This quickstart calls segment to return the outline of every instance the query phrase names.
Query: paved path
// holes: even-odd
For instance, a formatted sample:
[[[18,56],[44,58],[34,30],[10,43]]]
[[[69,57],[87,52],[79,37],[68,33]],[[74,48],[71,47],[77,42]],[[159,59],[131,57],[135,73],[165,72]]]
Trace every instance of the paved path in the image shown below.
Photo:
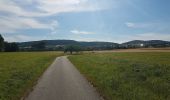
[[[88,82],[79,72],[65,56],[63,57],[58,57],[54,62],[47,70],[39,80],[38,83],[30,94],[24,99],[27,100],[101,100],[101,98],[97,92],[95,90]]]

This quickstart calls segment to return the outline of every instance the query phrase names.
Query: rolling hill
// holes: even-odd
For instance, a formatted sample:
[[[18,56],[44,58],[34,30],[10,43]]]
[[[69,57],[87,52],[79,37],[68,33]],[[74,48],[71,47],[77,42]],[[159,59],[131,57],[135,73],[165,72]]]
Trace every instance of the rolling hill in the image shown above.
[[[65,46],[72,45],[78,45],[82,47],[83,49],[88,50],[108,50],[112,49],[127,48],[132,48],[147,47],[145,48],[152,47],[170,47],[170,43],[169,41],[157,40],[150,40],[146,41],[140,40],[135,40],[127,42],[121,44],[110,42],[87,42],[83,41],[67,40],[40,40],[42,41],[37,41],[23,42],[17,43],[20,48],[23,49],[23,48],[26,49],[31,48],[33,44],[40,42],[44,42],[46,46],[47,50],[63,50]]]
[[[121,44],[122,46],[129,47],[170,47],[170,42],[169,41],[157,40],[150,40],[146,41],[140,40],[135,40],[127,42]]]

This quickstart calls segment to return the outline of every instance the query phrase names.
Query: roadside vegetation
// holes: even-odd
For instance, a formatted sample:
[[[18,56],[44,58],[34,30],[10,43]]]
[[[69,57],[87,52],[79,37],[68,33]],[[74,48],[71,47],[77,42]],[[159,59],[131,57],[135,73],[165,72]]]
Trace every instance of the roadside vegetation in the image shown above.
[[[56,57],[62,55],[62,53],[56,52],[16,52],[14,53],[0,53],[0,100],[20,100],[20,99],[35,83],[40,76],[45,70],[54,60]]]
[[[153,53],[149,52],[144,52],[146,53],[98,53],[78,55],[69,56],[69,58],[74,65],[79,69],[81,73],[85,75],[90,82],[91,82],[104,97],[107,100],[170,100],[170,53],[168,52]]]

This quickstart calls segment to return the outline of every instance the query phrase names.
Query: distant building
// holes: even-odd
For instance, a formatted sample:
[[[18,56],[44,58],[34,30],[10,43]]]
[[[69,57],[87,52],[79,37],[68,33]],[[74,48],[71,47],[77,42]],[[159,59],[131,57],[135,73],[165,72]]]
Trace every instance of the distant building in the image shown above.
[[[145,46],[143,45],[145,44],[140,44],[141,47]]]

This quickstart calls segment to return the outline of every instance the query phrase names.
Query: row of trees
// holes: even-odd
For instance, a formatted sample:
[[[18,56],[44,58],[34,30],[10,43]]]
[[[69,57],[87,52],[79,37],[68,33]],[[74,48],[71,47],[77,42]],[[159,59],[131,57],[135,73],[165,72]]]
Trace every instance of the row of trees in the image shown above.
[[[4,50],[4,39],[1,35],[0,33],[0,52]]]
[[[4,39],[0,33],[0,52],[4,52],[2,51],[9,52],[14,52],[19,50],[19,48],[17,44],[15,43],[9,43],[4,41]]]
[[[37,42],[33,42],[30,46],[26,48],[22,48],[21,46],[20,51],[55,51],[57,50],[50,49],[50,47],[46,45],[47,44],[43,41],[35,41]],[[60,47],[59,51],[60,49],[60,51],[64,51],[64,53],[68,53],[69,52],[71,54],[73,54],[73,52],[78,53],[81,51],[83,51],[83,48],[77,45],[68,45],[66,46]]]
[[[19,51],[19,47],[18,47],[17,43],[9,43],[4,41],[4,39],[0,33],[0,52],[4,52],[2,51],[8,52],[12,52]],[[30,48],[23,49],[25,50],[20,49],[20,51],[45,51],[49,49],[46,47],[46,43],[42,41],[38,41],[40,42],[36,42],[32,44]],[[64,47],[61,49],[65,52],[64,53],[70,52],[68,53],[73,54],[73,52],[78,53],[81,51],[83,51],[83,48],[77,45],[68,45]]]
[[[64,53],[70,52],[70,54],[74,54],[72,53],[74,52],[78,53],[83,50],[82,49],[80,46],[76,45],[68,45],[70,46],[66,46],[64,49]]]

